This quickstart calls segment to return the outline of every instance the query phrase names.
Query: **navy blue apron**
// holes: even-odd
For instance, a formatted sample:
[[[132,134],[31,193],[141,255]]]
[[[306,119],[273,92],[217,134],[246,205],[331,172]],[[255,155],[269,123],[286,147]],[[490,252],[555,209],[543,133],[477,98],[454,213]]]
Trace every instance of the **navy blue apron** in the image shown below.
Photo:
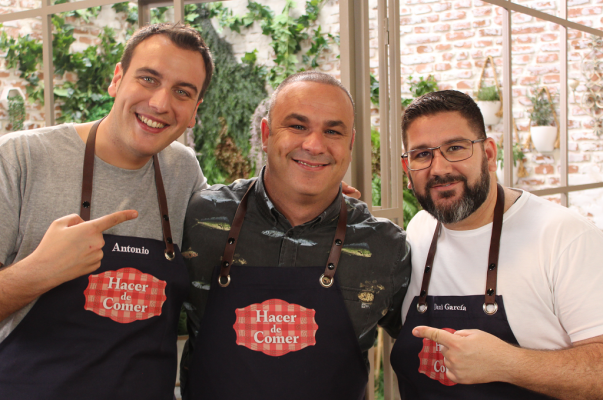
[[[511,344],[519,345],[508,323],[502,296],[496,294],[496,282],[498,266],[498,258],[504,210],[504,192],[502,186],[497,185],[497,195],[488,263],[486,291],[485,295],[453,296],[429,296],[427,292],[437,246],[437,242],[442,222],[438,222],[427,258],[420,295],[413,299],[401,332],[398,337],[391,352],[391,364],[398,377],[400,392],[403,399],[422,400],[507,400],[550,399],[550,398],[507,383],[497,382],[470,385],[456,384],[447,378],[442,355],[437,344],[431,340],[414,337],[411,332],[416,326],[423,325],[453,331],[465,329],[478,329],[491,334]]]
[[[157,240],[105,234],[101,266],[94,272],[64,283],[42,295],[22,321],[0,345],[0,397],[4,399],[51,400],[87,399],[92,400],[173,399],[176,376],[177,352],[177,323],[182,302],[188,293],[189,281],[188,274],[177,246],[172,244],[166,200],[156,155],[154,159],[156,179],[165,243]],[[91,130],[87,143],[84,171],[81,218],[87,221],[90,217],[95,135],[100,121]]]
[[[237,209],[222,262],[214,271],[208,303],[199,331],[184,393],[184,399],[256,400],[360,400],[364,398],[368,376],[356,336],[339,288],[334,278],[345,236],[347,213],[343,200],[336,233],[326,267],[294,267],[232,266],[232,258],[245,213],[248,195],[252,188],[252,184]]]

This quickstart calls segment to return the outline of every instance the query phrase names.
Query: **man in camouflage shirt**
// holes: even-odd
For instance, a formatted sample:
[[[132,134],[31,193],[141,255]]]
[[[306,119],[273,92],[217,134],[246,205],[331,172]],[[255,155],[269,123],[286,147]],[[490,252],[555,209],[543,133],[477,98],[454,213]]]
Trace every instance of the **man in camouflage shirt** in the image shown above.
[[[262,122],[263,149],[267,154],[267,164],[257,179],[239,180],[228,186],[216,185],[192,197],[186,216],[183,249],[192,283],[190,303],[186,303],[190,338],[185,349],[181,369],[182,391],[185,399],[208,398],[234,399],[238,398],[281,399],[287,387],[291,388],[287,398],[314,399],[348,399],[363,396],[368,376],[367,352],[373,345],[378,324],[395,337],[401,328],[401,306],[410,277],[410,250],[403,230],[386,220],[373,217],[364,203],[341,194],[340,182],[349,165],[355,133],[353,103],[349,92],[334,78],[318,72],[305,72],[288,77],[273,94],[268,118]],[[284,301],[290,309],[316,310],[316,329],[298,327],[295,313],[270,315]],[[237,207],[253,182],[247,198],[247,210],[239,236],[231,228]],[[343,242],[333,241],[343,205],[347,223]],[[222,257],[225,246],[236,246],[230,267]],[[326,263],[331,252],[340,245],[340,265]],[[333,282],[322,280],[332,266],[336,271]],[[237,316],[247,308],[253,317],[245,320]],[[309,274],[306,289],[304,278],[313,267],[318,272]],[[221,279],[217,279],[223,269],[229,271]],[[311,342],[296,346],[311,336]],[[315,300],[325,293],[332,297]]]

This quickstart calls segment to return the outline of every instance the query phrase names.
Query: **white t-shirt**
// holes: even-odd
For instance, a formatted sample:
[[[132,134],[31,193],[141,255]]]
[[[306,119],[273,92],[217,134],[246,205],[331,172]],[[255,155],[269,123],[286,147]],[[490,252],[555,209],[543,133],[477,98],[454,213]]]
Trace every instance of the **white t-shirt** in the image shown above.
[[[520,346],[535,349],[556,349],[568,347],[573,342],[603,335],[603,304],[598,296],[603,290],[603,233],[587,220],[570,210],[523,191],[520,198],[504,215],[499,260],[497,294],[502,296],[509,324]],[[456,231],[443,228],[438,243],[428,294],[434,296],[452,296],[479,295],[485,293],[488,254],[492,227],[491,223],[475,230]],[[407,237],[411,247],[413,271],[408,291],[403,304],[402,317],[404,322],[410,305],[419,293],[428,251],[437,221],[425,211],[420,211],[408,225]]]

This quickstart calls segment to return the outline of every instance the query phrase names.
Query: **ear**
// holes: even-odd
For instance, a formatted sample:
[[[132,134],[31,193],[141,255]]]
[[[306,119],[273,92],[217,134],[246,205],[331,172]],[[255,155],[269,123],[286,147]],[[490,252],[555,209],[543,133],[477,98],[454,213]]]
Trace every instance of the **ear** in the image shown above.
[[[352,150],[355,139],[355,133],[356,133],[355,129],[353,129],[352,134],[352,138],[350,146],[350,150]]]
[[[270,134],[270,129],[268,125],[268,122],[266,118],[263,118],[261,123],[262,143],[262,147],[263,151],[267,153],[267,149],[268,141]]]
[[[113,77],[110,85],[108,88],[108,92],[110,96],[115,98],[122,78],[123,76],[123,70],[120,62],[116,64]]]
[[[495,172],[497,169],[496,161],[497,157],[497,146],[495,140],[491,138],[487,138],[484,142],[484,149],[488,162],[488,170],[491,172]]]

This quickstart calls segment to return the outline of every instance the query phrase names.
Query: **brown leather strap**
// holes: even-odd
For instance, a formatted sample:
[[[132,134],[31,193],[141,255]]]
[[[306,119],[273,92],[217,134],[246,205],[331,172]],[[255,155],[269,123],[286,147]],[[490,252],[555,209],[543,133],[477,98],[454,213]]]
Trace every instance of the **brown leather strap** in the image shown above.
[[[504,190],[500,184],[497,184],[497,198],[495,206],[492,231],[489,253],[488,264],[487,278],[484,309],[489,305],[495,305],[495,301],[497,282],[498,261],[499,257],[500,241],[502,230],[504,207]]]
[[[166,257],[169,261],[174,260],[175,254],[169,219],[168,205],[162,178],[158,156],[155,154],[153,158],[155,173],[155,177],[157,193],[164,240],[166,247],[164,252]]]
[[[337,267],[339,262],[346,234],[347,226],[347,207],[344,199],[342,195],[341,200],[341,206],[338,221],[338,223],[325,270],[323,275],[321,276],[320,281],[321,285],[327,288],[332,286]]]
[[[426,301],[429,284],[432,271],[433,264],[437,247],[437,242],[440,234],[442,223],[438,221],[432,240],[429,250],[424,271],[423,279],[420,292],[418,301],[417,308],[421,313],[425,312],[427,308]]]
[[[230,284],[230,279],[229,272],[233,261],[235,250],[247,209],[248,196],[257,181],[256,179],[250,186],[243,197],[236,211],[229,233],[227,242],[224,250],[218,282],[224,288]],[[338,223],[324,274],[320,278],[320,283],[325,287],[331,287],[334,281],[334,277],[341,254],[347,227],[347,210],[345,201],[342,195],[341,206]]]
[[[220,274],[218,281],[221,286],[226,287],[230,282],[229,270],[232,264],[237,243],[245,216],[247,210],[248,196],[257,181],[256,179],[251,184],[242,199],[236,211],[229,233],[227,242],[223,253]]]
[[[95,144],[96,134],[98,127],[104,118],[94,124],[89,132],[86,144],[84,160],[82,184],[82,191],[80,215],[85,222],[90,220],[91,201],[93,182]],[[155,177],[159,207],[160,209],[163,235],[166,246],[165,255],[168,260],[173,260],[175,255],[169,220],[169,216],[166,196],[157,155],[153,155],[153,160],[155,171]]]
[[[95,140],[98,127],[105,117],[104,118],[96,122],[92,127],[88,135],[85,149],[82,184],[82,191],[80,207],[80,216],[85,222],[90,220],[91,201],[95,150]]]
[[[484,311],[488,314],[493,314],[497,312],[498,307],[495,301],[497,280],[498,262],[504,210],[504,190],[500,184],[497,184],[497,195],[494,212],[493,224],[489,252],[486,289]],[[440,234],[442,223],[438,221],[430,247],[424,271],[421,289],[417,305],[417,310],[422,313],[427,309],[426,301],[430,279],[433,267],[433,263],[437,247],[437,242]],[[488,306],[494,306],[489,308]]]

